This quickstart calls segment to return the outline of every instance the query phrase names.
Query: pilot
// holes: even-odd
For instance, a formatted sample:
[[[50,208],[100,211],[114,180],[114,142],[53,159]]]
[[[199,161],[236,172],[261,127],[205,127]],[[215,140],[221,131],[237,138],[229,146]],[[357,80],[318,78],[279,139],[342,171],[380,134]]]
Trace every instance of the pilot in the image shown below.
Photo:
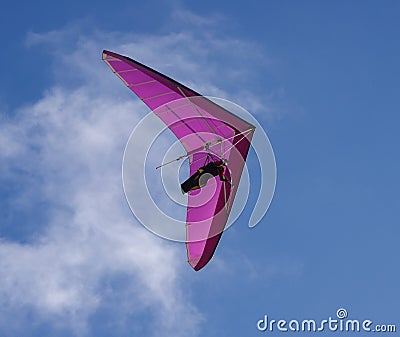
[[[210,178],[214,177],[219,176],[220,180],[224,182],[231,184],[231,180],[227,179],[224,173],[225,172],[225,168],[227,164],[225,160],[218,160],[216,161],[212,161],[204,166],[200,167],[196,172],[183,183],[181,184],[181,188],[183,195],[191,190],[196,190],[201,188],[205,186]]]

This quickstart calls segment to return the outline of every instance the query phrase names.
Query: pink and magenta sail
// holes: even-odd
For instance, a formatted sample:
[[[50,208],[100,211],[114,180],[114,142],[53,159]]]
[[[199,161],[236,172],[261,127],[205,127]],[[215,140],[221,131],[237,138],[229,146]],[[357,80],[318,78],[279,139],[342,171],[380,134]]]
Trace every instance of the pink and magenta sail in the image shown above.
[[[217,177],[209,181],[206,186],[198,190],[189,191],[186,221],[186,242],[188,261],[196,271],[204,267],[212,258],[228,219],[246,160],[255,127],[232,113],[191,89],[172,79],[130,58],[108,51],[103,51],[103,59],[110,68],[125,84],[132,91],[161,119],[176,136],[186,150],[190,165],[190,175],[194,174],[206,161],[208,156],[219,159],[223,159],[228,163],[225,174],[231,180],[231,184],[222,181]]]

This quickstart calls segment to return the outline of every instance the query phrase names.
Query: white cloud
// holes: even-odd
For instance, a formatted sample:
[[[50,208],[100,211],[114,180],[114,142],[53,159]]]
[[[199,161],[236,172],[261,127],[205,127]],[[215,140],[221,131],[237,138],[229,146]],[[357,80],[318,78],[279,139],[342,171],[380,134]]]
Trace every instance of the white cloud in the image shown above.
[[[171,14],[171,18],[183,25],[198,26],[196,27],[202,28],[206,27],[208,29],[212,26],[214,26],[222,21],[224,21],[224,17],[216,14],[204,16],[205,15],[198,15],[190,11],[178,6],[179,7],[175,7]]]
[[[240,56],[250,44],[234,40],[191,32],[141,36],[129,34],[96,32],[90,35],[75,38],[79,25],[43,34],[30,33],[28,37],[28,46],[44,45],[51,51],[56,84],[47,90],[39,101],[32,105],[23,107],[10,119],[2,118],[0,129],[0,171],[4,181],[21,181],[23,194],[13,196],[20,207],[30,207],[40,201],[46,208],[39,211],[47,215],[45,229],[26,243],[3,240],[0,244],[0,304],[5,315],[0,322],[0,331],[9,331],[10,325],[4,317],[13,316],[17,326],[23,318],[20,308],[33,310],[35,319],[70,330],[77,335],[91,334],[90,318],[99,310],[108,306],[109,295],[104,285],[104,279],[128,278],[121,288],[110,286],[115,298],[122,299],[113,305],[112,311],[117,311],[122,321],[133,313],[132,329],[146,324],[137,319],[143,311],[162,316],[158,323],[163,336],[196,335],[200,330],[201,315],[186,294],[182,271],[186,267],[183,247],[157,238],[146,231],[134,220],[125,202],[121,185],[121,158],[126,141],[132,128],[146,109],[128,91],[101,62],[101,47],[130,55],[166,73],[205,94],[235,99],[219,88],[221,73],[228,78],[242,78],[247,72],[236,60],[234,64],[228,62],[217,69],[214,56],[226,57],[234,51]],[[28,225],[42,227],[36,221],[33,212]],[[240,83],[235,88],[237,94],[241,91]]]
[[[186,302],[181,290],[178,273],[183,264],[179,262],[185,251],[151,235],[133,220],[123,196],[120,173],[121,158],[126,138],[135,122],[134,105],[130,102],[92,96],[84,86],[71,91],[59,88],[50,91],[37,103],[20,111],[16,119],[2,125],[0,133],[6,144],[13,144],[6,153],[2,153],[3,170],[8,162],[14,169],[18,167],[36,177],[33,187],[29,188],[24,201],[27,206],[38,198],[45,200],[51,219],[45,234],[27,244],[3,241],[0,245],[0,301],[11,310],[28,306],[34,308],[41,318],[52,319],[62,315],[65,324],[72,326],[77,334],[82,334],[87,326],[87,320],[102,304],[103,299],[101,280],[106,275],[124,275],[132,279],[132,295],[124,299],[134,307],[139,302],[151,307],[153,311],[172,320],[164,320],[166,326],[177,335],[185,327],[175,315],[176,311],[185,318],[188,326],[195,328],[198,322],[196,309]],[[17,171],[8,173],[20,179],[23,184],[30,182]],[[31,214],[30,226],[36,226],[35,214]]]

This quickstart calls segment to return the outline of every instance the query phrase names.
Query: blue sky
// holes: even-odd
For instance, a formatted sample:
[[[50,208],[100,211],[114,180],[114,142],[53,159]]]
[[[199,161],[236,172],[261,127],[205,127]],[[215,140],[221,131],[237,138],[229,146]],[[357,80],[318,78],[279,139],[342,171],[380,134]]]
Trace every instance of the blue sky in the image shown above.
[[[180,1],[82,2],[8,2],[0,13],[0,37],[2,41],[0,95],[0,335],[7,336],[261,336],[255,324],[266,314],[273,319],[323,319],[335,315],[337,308],[344,307],[353,319],[371,319],[376,324],[400,324],[398,309],[400,275],[397,269],[400,197],[398,193],[400,164],[398,152],[400,49],[398,42],[400,6],[397,1],[354,1],[206,2],[188,3]],[[225,232],[212,262],[198,274],[187,265],[184,245],[163,240],[149,233],[133,217],[124,199],[120,171],[124,146],[133,127],[148,111],[115,77],[101,61],[102,48],[124,53],[161,71],[207,95],[215,95],[239,103],[256,117],[268,134],[276,155],[278,177],[274,201],[261,223],[253,229],[246,228],[252,205],[248,205],[236,224]]]

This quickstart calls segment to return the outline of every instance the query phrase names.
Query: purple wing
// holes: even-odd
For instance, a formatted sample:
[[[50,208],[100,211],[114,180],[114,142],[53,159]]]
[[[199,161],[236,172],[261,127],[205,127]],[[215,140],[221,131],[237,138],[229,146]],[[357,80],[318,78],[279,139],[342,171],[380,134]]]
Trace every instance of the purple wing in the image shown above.
[[[195,173],[205,162],[209,152],[215,157],[227,159],[228,164],[225,174],[232,181],[232,186],[218,178],[210,179],[206,186],[198,190],[189,192],[187,212],[187,240],[186,244],[189,262],[194,269],[198,270],[205,266],[212,257],[227,222],[245,162],[255,127],[247,122],[189,88],[162,74],[142,64],[127,57],[108,51],[103,51],[103,59],[112,70],[169,128],[181,142],[187,152],[190,163],[190,174]]]

